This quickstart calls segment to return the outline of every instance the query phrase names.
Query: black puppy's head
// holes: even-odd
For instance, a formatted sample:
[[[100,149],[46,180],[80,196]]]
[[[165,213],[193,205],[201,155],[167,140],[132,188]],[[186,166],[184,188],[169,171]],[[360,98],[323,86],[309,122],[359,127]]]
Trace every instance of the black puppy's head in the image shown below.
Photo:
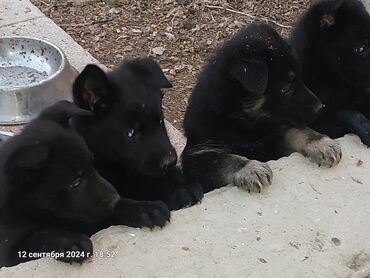
[[[306,59],[313,59],[322,65],[320,71],[332,78],[332,81],[344,84],[349,85],[353,88],[357,88],[356,92],[350,92],[355,94],[364,93],[370,86],[370,16],[361,2],[357,0],[322,0],[315,3],[301,19],[297,26],[296,30],[292,36],[293,42],[298,45],[298,51],[306,51],[300,48],[300,43],[294,41],[302,39],[307,40],[306,48],[308,48],[311,54]]]
[[[95,169],[92,155],[81,137],[65,125],[70,117],[78,115],[85,115],[90,113],[77,107],[72,103],[63,100],[47,109],[36,119],[29,124],[22,133],[8,140],[2,148],[6,153],[2,168],[11,195],[9,201],[14,208],[37,216],[50,215],[59,219],[87,222],[98,222],[111,215],[119,196],[112,186],[99,175]]]
[[[159,65],[151,59],[147,58],[127,61],[107,74],[95,65],[88,65],[76,79],[73,90],[74,102],[80,107],[92,111],[95,115],[90,118],[76,118],[75,126],[98,158],[120,164],[144,175],[154,176],[163,175],[170,168],[176,164],[177,156],[175,151],[169,140],[164,123],[162,108],[162,96],[161,88],[168,88],[173,87],[164,75]]]
[[[255,118],[268,118],[288,122],[295,125],[306,125],[315,119],[322,106],[320,101],[305,85],[302,80],[300,67],[298,61],[292,52],[288,44],[277,34],[275,30],[268,26],[263,24],[253,24],[242,30],[222,47],[219,51],[221,58],[220,65],[228,71],[223,75],[228,81],[223,83],[230,87],[226,89],[231,93],[238,94],[238,99],[241,99],[242,110],[247,116],[251,116]]]

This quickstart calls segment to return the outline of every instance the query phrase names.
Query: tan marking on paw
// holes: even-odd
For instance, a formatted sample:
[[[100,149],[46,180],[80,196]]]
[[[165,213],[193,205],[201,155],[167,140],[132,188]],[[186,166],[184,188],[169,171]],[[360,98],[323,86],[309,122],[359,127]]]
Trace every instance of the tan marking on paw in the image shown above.
[[[232,183],[236,186],[240,187],[247,190],[248,192],[252,191],[256,192],[260,192],[265,187],[271,184],[271,182],[273,175],[272,171],[268,164],[264,163],[254,160],[249,160],[247,164],[242,168],[234,173],[232,179]]]
[[[311,161],[319,165],[319,166],[330,167],[337,165],[340,161],[342,157],[342,153],[341,148],[339,143],[334,140],[326,136],[321,139],[313,141],[307,144],[302,150],[302,154],[310,158]]]

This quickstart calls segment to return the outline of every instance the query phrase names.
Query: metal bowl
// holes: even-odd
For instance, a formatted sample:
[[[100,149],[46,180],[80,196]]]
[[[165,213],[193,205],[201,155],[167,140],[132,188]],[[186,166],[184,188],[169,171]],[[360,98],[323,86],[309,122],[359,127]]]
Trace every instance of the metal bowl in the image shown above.
[[[14,136],[14,133],[13,132],[1,131],[0,132],[0,142],[5,141],[10,138]]]
[[[71,100],[71,88],[73,81],[77,75],[77,71],[70,65],[61,49],[53,44],[41,39],[26,37],[0,37],[0,125],[10,125],[27,123],[35,117],[46,107],[51,105],[60,100]]]

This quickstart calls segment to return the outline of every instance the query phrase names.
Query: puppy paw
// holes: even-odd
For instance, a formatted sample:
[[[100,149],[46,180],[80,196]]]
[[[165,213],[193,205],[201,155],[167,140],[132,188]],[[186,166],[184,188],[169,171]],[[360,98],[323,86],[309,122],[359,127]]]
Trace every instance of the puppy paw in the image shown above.
[[[264,163],[254,160],[248,160],[244,167],[234,173],[233,178],[233,184],[237,186],[247,190],[249,192],[253,191],[254,192],[260,192],[265,187],[271,184],[271,182],[273,175],[272,171],[268,164]]]
[[[161,201],[131,201],[129,204],[117,205],[115,212],[116,218],[119,224],[140,228],[145,227],[153,228],[156,226],[163,227],[170,219],[170,212],[166,204]]]
[[[63,256],[57,257],[57,260],[70,263],[75,262],[81,263],[85,260],[93,255],[93,246],[90,238],[85,235],[81,234],[72,234],[71,234],[58,238],[55,243],[56,245],[53,251],[54,251],[58,254],[63,254]]]
[[[370,147],[370,120],[365,117],[364,115],[359,112],[350,110],[343,110],[338,113],[338,118],[339,120],[346,132],[349,132],[359,136],[363,144],[368,145],[366,146]]]
[[[342,157],[342,153],[340,145],[334,140],[324,135],[321,139],[312,141],[305,146],[303,153],[305,156],[309,157],[311,161],[319,165],[319,166],[330,167],[337,165],[340,161]]]
[[[203,192],[203,188],[198,184],[194,184],[196,185],[189,185],[185,187],[182,187],[176,188],[165,202],[170,210],[177,210],[185,207],[189,207],[198,203],[202,200],[204,194]]]

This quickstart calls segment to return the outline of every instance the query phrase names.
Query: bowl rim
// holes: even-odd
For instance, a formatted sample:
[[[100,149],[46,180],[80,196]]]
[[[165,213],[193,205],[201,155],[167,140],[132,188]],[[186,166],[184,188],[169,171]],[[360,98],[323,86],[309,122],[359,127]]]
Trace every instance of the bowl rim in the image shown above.
[[[0,41],[3,39],[23,39],[36,41],[44,43],[56,49],[61,55],[61,61],[60,65],[56,71],[46,79],[44,79],[34,83],[28,85],[16,86],[4,90],[0,89],[0,91],[7,92],[12,92],[16,90],[26,89],[29,88],[33,88],[41,85],[44,83],[49,82],[59,75],[62,70],[66,67],[67,63],[67,59],[62,49],[53,43],[45,39],[39,38],[38,37],[22,36],[15,35],[13,36],[0,36]]]

